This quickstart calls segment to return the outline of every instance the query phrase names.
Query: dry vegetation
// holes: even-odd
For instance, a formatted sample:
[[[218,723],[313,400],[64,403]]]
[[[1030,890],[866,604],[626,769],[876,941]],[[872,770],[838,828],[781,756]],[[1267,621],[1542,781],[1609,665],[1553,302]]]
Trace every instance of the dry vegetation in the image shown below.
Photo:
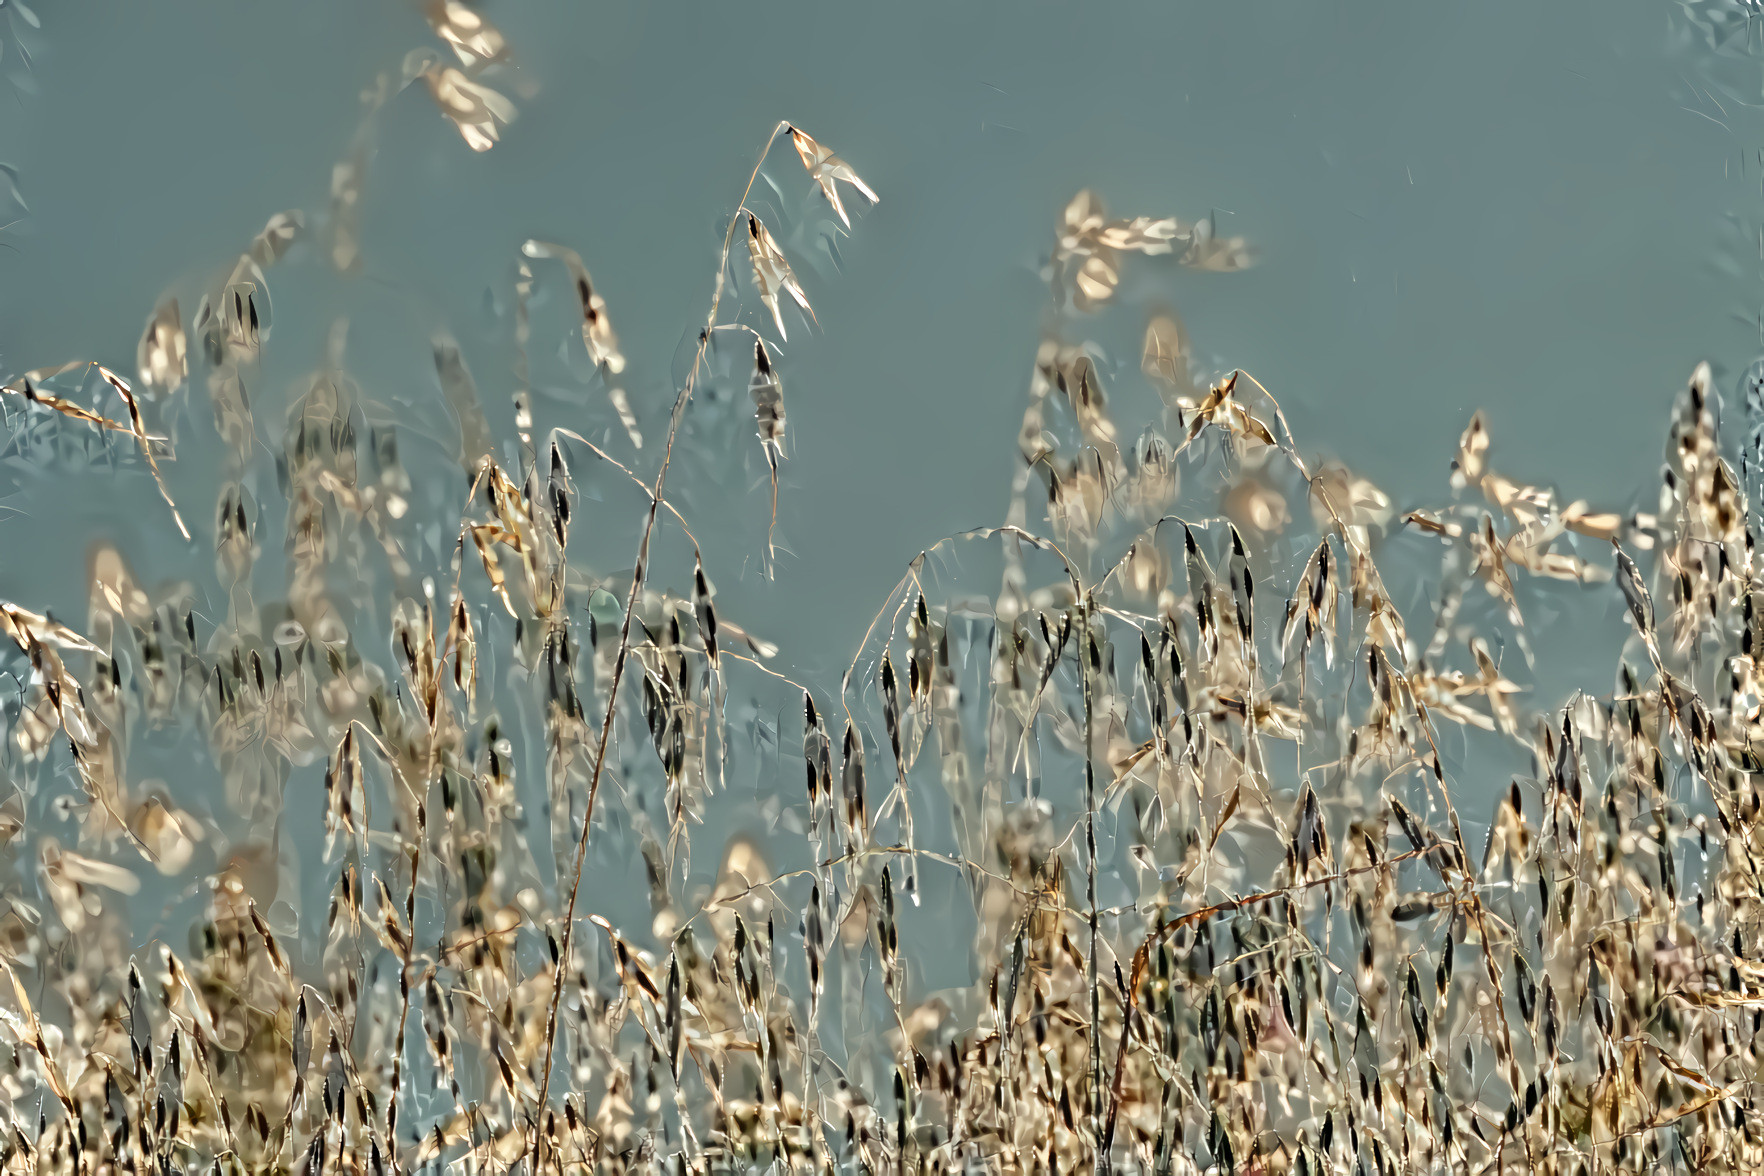
[[[1048,266],[1056,324],[1034,361],[1005,524],[929,547],[884,601],[840,684],[805,690],[767,663],[790,660],[727,617],[667,480],[696,390],[746,382],[768,507],[762,561],[773,567],[788,369],[763,333],[809,324],[806,287],[747,198],[774,148],[789,140],[842,230],[878,197],[843,160],[788,123],[775,128],[726,231],[707,318],[658,444],[640,432],[607,302],[571,248],[528,240],[514,266],[514,444],[498,439],[457,344],[435,340],[437,380],[459,429],[451,479],[412,478],[386,411],[345,373],[343,332],[278,426],[249,394],[268,334],[267,273],[306,233],[298,213],[276,216],[185,325],[174,299],[153,313],[137,353],[141,393],[111,368],[78,362],[7,382],[8,459],[37,467],[96,443],[121,480],[149,476],[183,528],[165,480],[174,407],[205,386],[214,422],[180,444],[216,452],[213,598],[186,582],[149,590],[114,544],[94,546],[83,625],[0,603],[16,697],[4,710],[0,957],[8,1172],[781,1171],[1327,1172],[1752,1170],[1764,1162],[1752,1116],[1764,982],[1760,959],[1759,563],[1706,366],[1673,405],[1657,512],[1604,513],[1494,472],[1483,420],[1470,422],[1435,509],[1407,512],[1341,465],[1304,459],[1273,396],[1246,372],[1203,373],[1175,316],[1153,316],[1141,365],[1162,417],[1130,440],[1107,405],[1104,356],[1061,340],[1116,302],[1128,254],[1167,255],[1202,271],[1248,265],[1246,244],[1176,218],[1115,219],[1087,192],[1065,209]],[[1555,594],[1627,609],[1632,639],[1609,654],[1610,692],[1528,710],[1526,608]],[[419,52],[408,65],[475,149],[489,149],[514,109],[487,81],[508,59],[501,37],[460,4],[432,12],[461,69]],[[536,287],[561,274],[606,408],[572,405],[569,427],[538,432],[526,368]],[[366,129],[337,170],[321,251],[338,271],[354,268]],[[584,879],[596,858],[642,869],[651,895],[648,924],[617,926]],[[642,521],[634,567],[598,574],[594,531],[622,500]],[[1430,562],[1440,560],[1404,616],[1374,557]],[[187,747],[191,779],[138,779],[130,751],[153,744]],[[938,878],[974,919],[971,943],[919,906]],[[966,950],[974,984],[927,992],[924,960]],[[288,856],[329,887],[328,911],[298,914]],[[724,837],[728,812],[771,806],[773,841]],[[132,921],[170,882],[195,928]],[[322,847],[282,839],[284,814],[323,803]],[[270,511],[285,514],[286,559],[259,568]],[[578,480],[593,476],[602,504],[582,519]],[[991,557],[997,589],[970,584]]]

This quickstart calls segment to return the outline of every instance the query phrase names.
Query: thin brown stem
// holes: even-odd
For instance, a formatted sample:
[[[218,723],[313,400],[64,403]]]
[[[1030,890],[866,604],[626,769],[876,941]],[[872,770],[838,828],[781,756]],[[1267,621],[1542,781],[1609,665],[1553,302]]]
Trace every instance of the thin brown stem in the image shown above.
[[[618,693],[628,655],[634,614],[647,574],[651,540],[663,500],[663,490],[681,420],[692,395],[717,316],[725,285],[735,228],[769,151],[789,124],[781,121],[773,128],[761,151],[725,235],[706,327],[701,333],[693,364],[672,409],[662,458],[650,499],[616,649],[604,714],[572,871],[572,880],[564,914],[564,933],[547,1013],[537,1120],[546,1110],[552,1073],[563,971],[568,968],[573,938],[574,920],[594,811],[616,714]],[[537,1156],[537,1140],[530,1152]]]

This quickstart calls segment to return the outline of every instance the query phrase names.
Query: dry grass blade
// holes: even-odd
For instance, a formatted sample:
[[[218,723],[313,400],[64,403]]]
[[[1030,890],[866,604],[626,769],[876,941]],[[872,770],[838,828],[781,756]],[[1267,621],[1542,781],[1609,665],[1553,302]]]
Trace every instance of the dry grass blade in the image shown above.
[[[417,72],[441,112],[454,123],[461,136],[472,150],[482,152],[490,150],[498,142],[501,128],[514,120],[517,112],[513,102],[494,89],[475,81],[457,68],[431,63]]]
[[[429,0],[425,7],[425,15],[435,33],[451,47],[462,64],[468,68],[479,67],[504,59],[508,52],[506,43],[500,32],[481,15],[459,0]]]
[[[805,294],[787,260],[771,234],[753,213],[747,212],[748,246],[756,285],[762,302],[771,315],[781,339],[788,339],[778,298],[780,292],[787,293],[804,312],[813,314]]]
[[[783,458],[786,433],[786,417],[781,382],[773,367],[764,341],[756,336],[754,369],[749,384],[749,392],[754,404],[757,429],[767,463],[771,490],[771,511],[767,539],[769,556],[773,551],[773,535],[776,526],[779,467]]]
[[[476,387],[456,341],[444,332],[436,336],[433,342],[434,359],[437,373],[445,399],[460,424],[461,438],[458,454],[459,465],[469,474],[476,475],[485,461],[494,458],[495,447]]]
[[[94,365],[99,374],[117,393],[123,400],[128,411],[131,430],[147,463],[161,496],[172,513],[174,521],[185,540],[189,540],[191,536],[165,483],[153,451],[153,446],[156,439],[149,437],[145,429],[137,402],[127,381],[101,365]]]
[[[848,183],[863,195],[873,205],[879,203],[879,197],[852,169],[846,162],[796,127],[791,127],[789,131],[792,141],[804,165],[846,228],[850,229],[851,223],[838,191],[837,182]]]
[[[1086,314],[1126,300],[1136,253],[1237,269],[1246,247],[1174,218],[1113,218],[1088,191],[1063,210],[1003,522],[937,541],[912,558],[869,618],[840,680],[798,682],[741,623],[739,573],[675,487],[681,455],[739,448],[743,374],[770,486],[769,572],[788,434],[778,350],[746,324],[808,303],[779,245],[747,205],[771,151],[786,137],[843,224],[845,186],[875,194],[822,144],[775,124],[729,217],[710,298],[651,470],[639,471],[572,428],[537,426],[529,349],[583,345],[633,434],[607,309],[574,251],[529,240],[515,261],[513,434],[503,437],[449,334],[434,336],[438,399],[461,433],[409,447],[405,411],[345,374],[343,329],[264,437],[246,401],[270,334],[263,268],[287,252],[302,222],[279,215],[203,301],[192,327],[218,424],[215,555],[153,582],[135,536],[93,542],[75,599],[0,603],[0,970],[6,1172],[408,1172],[1032,1172],[1265,1173],[1753,1171],[1764,1167],[1753,1104],[1764,1047],[1764,769],[1764,570],[1709,365],[1678,390],[1647,512],[1621,513],[1490,467],[1487,424],[1473,416],[1436,503],[1411,508],[1342,463],[1305,459],[1275,394],[1244,370],[1195,379],[1196,353],[1174,311],[1121,307],[1129,330],[1148,320],[1138,374],[1086,341]],[[126,431],[158,480],[160,449],[127,380],[77,363],[9,381],[9,454],[24,462]],[[472,84],[508,59],[503,39],[461,2],[425,9]],[[136,353],[144,391],[170,396],[188,376],[182,324],[170,300],[156,309]],[[581,320],[528,318],[536,259],[569,273]],[[127,406],[115,420],[75,400],[94,369]],[[411,58],[407,81],[448,78],[435,50]],[[495,110],[461,111],[468,136],[494,142]],[[1556,626],[1577,640],[1569,665],[1532,633]],[[1620,630],[1568,628],[1609,606],[1627,614]],[[745,233],[754,291],[730,265]],[[1582,671],[1608,654],[1607,689]]]
[[[162,395],[171,393],[181,386],[188,374],[187,345],[176,297],[169,297],[160,302],[148,320],[137,349],[137,368],[142,384],[151,392]]]
[[[125,379],[99,364],[75,361],[50,368],[36,369],[1,387],[0,391],[21,396],[26,400],[100,429],[129,433],[135,440],[159,491],[184,539],[189,540],[191,536],[163,479],[154,450],[155,444],[162,444],[166,439],[147,433],[133,389]],[[61,374],[84,368],[95,370],[123,401],[129,418],[126,425],[83,408],[66,399],[43,393],[36,385]]]
[[[606,302],[595,289],[580,255],[570,248],[530,239],[521,246],[525,256],[537,259],[554,259],[563,263],[569,273],[582,313],[582,338],[591,361],[613,374],[623,372],[626,360],[619,349],[617,338],[607,317]]]

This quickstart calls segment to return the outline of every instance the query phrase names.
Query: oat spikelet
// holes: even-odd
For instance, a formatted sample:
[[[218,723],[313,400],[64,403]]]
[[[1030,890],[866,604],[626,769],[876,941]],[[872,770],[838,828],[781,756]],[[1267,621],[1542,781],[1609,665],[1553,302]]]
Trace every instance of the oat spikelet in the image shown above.
[[[754,368],[749,384],[749,392],[755,406],[755,421],[768,467],[771,497],[770,520],[767,539],[769,556],[774,553],[773,539],[777,515],[779,467],[784,455],[786,432],[786,417],[781,382],[773,366],[764,341],[756,335]]]
[[[773,237],[755,214],[748,212],[747,217],[749,227],[748,244],[756,284],[762,302],[771,314],[782,339],[788,339],[778,299],[779,291],[787,292],[801,309],[813,316],[808,300],[787,260]]]
[[[187,376],[186,338],[181,321],[176,297],[168,297],[160,302],[148,320],[137,350],[137,368],[143,386],[155,394],[169,394],[181,386]]]
[[[837,180],[851,185],[867,198],[872,205],[879,203],[879,197],[852,169],[846,162],[793,125],[789,131],[792,141],[805,167],[847,229],[852,226],[837,189]]]
[[[475,152],[486,152],[496,145],[502,127],[513,121],[517,113],[513,102],[496,90],[474,80],[459,69],[431,60],[426,63],[418,56],[425,51],[417,50],[406,64],[406,74],[421,79],[444,116],[454,123],[462,138]]]

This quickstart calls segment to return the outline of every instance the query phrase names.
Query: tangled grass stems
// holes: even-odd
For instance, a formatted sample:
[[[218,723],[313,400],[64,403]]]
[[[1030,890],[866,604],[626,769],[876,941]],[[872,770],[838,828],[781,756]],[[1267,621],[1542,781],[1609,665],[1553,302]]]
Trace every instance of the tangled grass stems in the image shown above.
[[[514,262],[514,429],[506,465],[459,343],[436,336],[436,378],[458,438],[403,421],[347,374],[341,328],[277,427],[251,406],[270,332],[267,271],[300,261],[304,215],[279,213],[198,304],[191,348],[174,297],[157,305],[138,349],[143,377],[124,425],[81,403],[88,363],[8,380],[7,457],[57,482],[109,431],[135,440],[107,477],[151,479],[168,504],[171,447],[217,451],[212,576],[148,587],[120,541],[93,544],[84,625],[59,622],[42,601],[0,605],[15,691],[0,753],[0,1030],[5,1172],[1235,1172],[1752,1171],[1764,1161],[1754,1120],[1764,986],[1760,920],[1764,698],[1752,509],[1707,365],[1674,401],[1656,510],[1599,509],[1497,471],[1480,414],[1460,438],[1443,506],[1406,509],[1342,464],[1305,456],[1270,388],[1200,356],[1172,312],[1150,314],[1139,369],[1161,404],[1132,439],[1107,392],[1135,375],[1084,337],[1088,315],[1115,314],[1132,254],[1217,274],[1250,264],[1249,246],[1179,217],[1115,217],[1088,191],[1063,209],[1045,268],[1055,312],[1032,366],[1005,518],[925,547],[879,604],[839,681],[825,688],[724,608],[677,487],[693,442],[727,447],[721,405],[750,394],[767,575],[775,575],[788,368],[765,337],[815,316],[792,262],[813,234],[749,206],[772,149],[788,134],[828,233],[853,230],[841,186],[877,201],[849,164],[789,122],[772,128],[724,231],[709,311],[672,400],[654,474],[639,473],[645,415],[609,317],[619,304],[571,247],[528,239]],[[513,109],[489,83],[510,61],[501,37],[463,6],[435,5],[430,21],[464,68],[408,62],[473,149],[492,150]],[[546,337],[541,284],[563,273],[580,314],[560,339],[607,396],[542,423],[528,357]],[[1527,706],[1531,662],[1616,660],[1613,691]],[[355,267],[362,131],[325,233],[330,265]],[[634,486],[641,515],[630,573],[607,520]],[[1533,620],[1622,610],[1575,645]],[[215,416],[212,435],[187,420],[188,349]],[[599,888],[598,868],[642,870],[644,894]],[[278,529],[287,554],[275,589],[259,557]],[[730,286],[736,234],[745,230],[752,285]]]
[[[661,459],[643,526],[636,565],[621,624],[619,642],[613,658],[612,679],[588,787],[586,806],[574,861],[569,895],[565,908],[562,953],[567,959],[574,932],[574,914],[582,877],[595,802],[605,764],[617,705],[617,694],[630,646],[631,626],[647,574],[650,544],[663,496],[667,472],[681,420],[688,404],[712,333],[718,327],[717,316],[724,290],[735,229],[771,148],[790,125],[782,121],[775,125],[760,151],[741,198],[725,232],[710,309],[690,369],[671,411]],[[553,989],[547,1020],[539,1106],[547,1106],[556,1031],[557,1006],[562,986]]]

